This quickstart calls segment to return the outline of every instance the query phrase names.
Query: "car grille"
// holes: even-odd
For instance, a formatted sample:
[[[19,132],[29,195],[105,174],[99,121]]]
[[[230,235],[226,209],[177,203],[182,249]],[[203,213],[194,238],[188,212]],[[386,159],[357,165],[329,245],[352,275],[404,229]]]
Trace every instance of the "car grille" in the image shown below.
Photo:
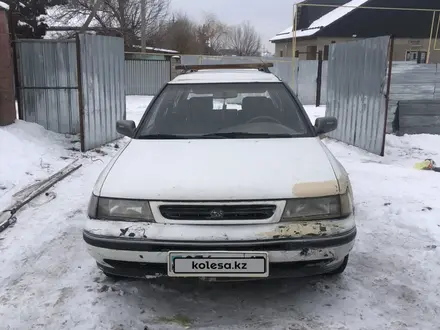
[[[159,209],[163,217],[172,220],[215,220],[219,221],[224,220],[263,220],[272,217],[276,209],[276,205],[260,204],[262,205],[253,204],[251,205],[163,205],[159,207]]]

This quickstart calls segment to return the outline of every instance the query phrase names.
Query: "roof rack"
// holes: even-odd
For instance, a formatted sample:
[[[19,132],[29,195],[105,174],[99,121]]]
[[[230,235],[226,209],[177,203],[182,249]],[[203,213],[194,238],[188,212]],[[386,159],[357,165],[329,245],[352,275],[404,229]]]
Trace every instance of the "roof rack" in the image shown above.
[[[268,68],[274,66],[273,63],[244,63],[240,64],[215,64],[209,65],[211,64],[193,65],[176,65],[175,68],[177,70],[183,70],[184,73],[191,72],[195,72],[199,70],[214,69],[257,69],[264,72],[270,73]]]

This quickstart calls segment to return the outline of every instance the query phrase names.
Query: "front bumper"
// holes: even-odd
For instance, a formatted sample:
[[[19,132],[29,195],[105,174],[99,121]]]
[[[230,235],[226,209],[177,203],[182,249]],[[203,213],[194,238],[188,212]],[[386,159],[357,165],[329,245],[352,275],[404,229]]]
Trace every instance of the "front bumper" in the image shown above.
[[[322,274],[329,272],[339,267],[345,258],[353,248],[356,235],[356,227],[347,231],[329,236],[291,238],[293,237],[243,241],[235,240],[190,241],[174,240],[155,240],[147,238],[114,237],[101,235],[85,230],[83,236],[89,252],[97,262],[99,267],[108,273],[121,276],[143,278],[151,276],[167,275],[167,256],[169,251],[268,251],[270,265],[269,269],[270,277],[298,277]]]

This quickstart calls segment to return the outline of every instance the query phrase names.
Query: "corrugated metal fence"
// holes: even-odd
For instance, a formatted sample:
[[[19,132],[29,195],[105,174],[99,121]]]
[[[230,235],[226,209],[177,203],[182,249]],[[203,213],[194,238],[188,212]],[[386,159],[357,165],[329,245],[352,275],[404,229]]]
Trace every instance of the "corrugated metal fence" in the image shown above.
[[[161,88],[166,83],[171,79],[171,62],[168,60],[151,60],[125,59],[125,74],[126,88],[125,86],[126,95],[155,95]]]
[[[126,115],[125,95],[124,52],[124,42],[122,38],[84,34],[78,36],[78,44],[80,83],[81,96],[80,97],[80,115],[82,136],[81,137],[81,151],[89,150],[100,146],[110,141],[120,138],[116,130],[116,121],[125,119]]]
[[[294,90],[303,104],[308,105],[315,104],[316,100],[317,86],[317,80],[318,60],[295,60],[296,68],[295,81]],[[325,104],[326,100],[326,91],[321,90],[321,92],[323,104]]]
[[[395,128],[397,135],[412,134],[440,134],[440,99],[426,99],[422,100],[399,100],[393,128]]]
[[[290,85],[298,96],[302,103],[308,105],[316,103],[318,64],[318,60],[295,60],[295,82],[292,87],[292,79],[293,71],[291,58],[277,57],[253,57],[231,56],[215,56],[193,55],[181,55],[181,63],[186,65],[205,64],[223,64],[246,63],[254,63],[269,62],[275,64],[270,70],[282,80]],[[325,105],[327,94],[326,88],[327,66],[327,61],[324,60],[322,70],[321,103]]]
[[[344,43],[333,44],[330,46],[328,78],[328,87],[326,116],[335,116],[338,120],[338,129],[328,134],[330,137],[379,155],[384,155],[386,112],[386,99],[383,91],[386,84],[388,56],[390,37],[384,37],[374,38]]]
[[[390,101],[388,113],[387,128],[387,133],[392,133],[393,129],[392,124],[394,120],[397,107],[399,101],[418,100],[431,100],[440,99],[440,66],[436,64],[418,64],[410,62],[394,62],[392,68],[390,95]],[[416,109],[420,103],[409,103]]]
[[[125,118],[124,46],[122,38],[88,35],[79,35],[79,40],[20,40],[16,41],[20,98],[19,103],[24,120],[37,123],[49,130],[60,133],[76,134],[80,132],[82,152],[94,148],[118,138],[116,130],[116,120]],[[78,78],[78,68],[81,73]]]
[[[18,70],[20,83],[19,92],[20,97],[19,101],[23,115],[23,120],[40,124],[45,128],[54,132],[76,134],[80,132],[80,125],[78,99],[77,64],[76,59],[76,45],[74,40],[59,41],[45,40],[16,40]]]

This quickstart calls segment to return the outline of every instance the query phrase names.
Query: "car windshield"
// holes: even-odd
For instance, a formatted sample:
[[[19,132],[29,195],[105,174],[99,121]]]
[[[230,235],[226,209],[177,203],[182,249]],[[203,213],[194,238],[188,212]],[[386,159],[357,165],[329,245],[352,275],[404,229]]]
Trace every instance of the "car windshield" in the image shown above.
[[[313,136],[305,118],[297,103],[283,83],[220,83],[218,84],[171,84],[167,85],[151,107],[145,117],[141,122],[136,138],[141,139],[191,139],[214,138],[284,138]]]

